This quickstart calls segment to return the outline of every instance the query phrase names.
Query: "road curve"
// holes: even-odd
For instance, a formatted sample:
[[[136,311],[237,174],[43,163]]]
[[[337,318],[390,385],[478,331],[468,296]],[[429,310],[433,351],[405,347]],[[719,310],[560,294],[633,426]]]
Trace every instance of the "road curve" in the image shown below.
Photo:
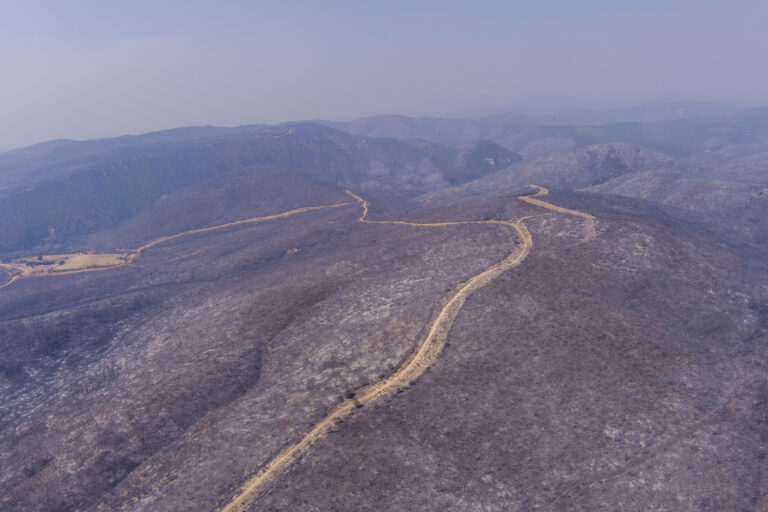
[[[0,285],[0,289],[4,288],[11,285],[13,283],[18,280],[21,276],[19,275],[15,275],[11,277],[10,280],[2,285]]]
[[[519,199],[527,203],[561,213],[564,213],[588,219],[594,219],[594,216],[577,210],[567,209],[539,199],[536,197],[550,194],[549,193],[549,189],[536,185],[528,185],[528,186],[537,190],[537,192],[531,195],[525,195],[519,196]]]
[[[202,228],[194,229],[162,237],[149,242],[133,250],[125,250],[125,260],[121,263],[113,265],[94,268],[93,267],[42,274],[12,274],[17,270],[13,265],[0,264],[0,268],[7,269],[11,278],[7,283],[0,285],[0,289],[5,288],[21,278],[30,277],[46,277],[107,270],[124,266],[130,264],[146,250],[168,241],[190,235],[220,230],[243,225],[279,219],[307,212],[349,206],[355,204],[354,201],[327,205],[307,206],[265,216],[248,218],[228,223]]]
[[[357,200],[364,207],[358,222],[373,224],[391,224],[421,227],[436,227],[471,224],[497,224],[507,226],[514,230],[519,242],[506,257],[463,283],[442,308],[431,325],[427,335],[418,341],[413,351],[398,368],[375,382],[357,389],[350,398],[346,398],[319,422],[312,427],[299,441],[286,447],[263,466],[241,486],[234,498],[222,508],[220,512],[241,512],[267,491],[274,481],[305,453],[317,441],[326,435],[330,429],[357,409],[379,398],[392,395],[408,386],[434,364],[445,346],[449,332],[459,312],[467,299],[471,294],[490,283],[504,272],[520,264],[527,256],[532,246],[532,237],[524,222],[528,217],[512,220],[495,220],[418,223],[403,221],[367,220],[369,203],[354,192],[347,190],[348,194]],[[583,212],[561,208],[534,197],[548,194],[548,189],[531,185],[539,191],[532,196],[519,196],[523,201],[555,211],[590,219],[595,217]]]
[[[349,202],[327,205],[311,206],[298,208],[275,214],[264,216],[244,219],[224,224],[203,228],[194,229],[156,239],[141,246],[133,251],[137,255],[150,248],[165,242],[182,237],[194,234],[204,233],[228,228],[242,225],[261,222],[283,218],[298,214],[312,211],[342,207],[354,204]]]

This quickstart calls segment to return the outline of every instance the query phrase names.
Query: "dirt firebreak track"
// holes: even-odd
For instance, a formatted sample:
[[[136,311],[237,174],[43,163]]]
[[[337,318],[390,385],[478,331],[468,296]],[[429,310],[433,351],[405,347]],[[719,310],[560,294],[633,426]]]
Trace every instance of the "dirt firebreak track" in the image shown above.
[[[493,224],[510,228],[514,231],[519,242],[505,258],[487,268],[459,286],[457,291],[449,298],[430,326],[426,336],[419,340],[411,353],[400,366],[374,383],[359,388],[317,423],[296,442],[284,448],[242,485],[235,496],[221,508],[221,512],[241,512],[269,490],[278,477],[307,452],[312,445],[327,434],[334,426],[359,408],[380,398],[393,395],[408,386],[422,375],[428,368],[434,364],[445,346],[449,332],[458,314],[468,297],[476,291],[490,283],[504,272],[520,264],[527,256],[532,246],[532,237],[524,222],[528,217],[511,220],[493,220],[420,223],[404,221],[368,220],[369,203],[357,194],[347,191],[364,208],[358,222],[372,224],[390,224],[420,227],[440,227],[471,224]],[[594,233],[593,218],[590,214],[553,205],[538,198],[549,193],[547,188],[530,185],[537,190],[535,194],[519,196],[521,201],[560,213],[570,214],[586,219],[589,231]]]
[[[272,215],[250,218],[215,226],[190,230],[156,239],[133,250],[118,254],[103,254],[54,255],[47,258],[64,261],[43,272],[38,272],[24,260],[20,263],[0,264],[0,269],[9,275],[9,279],[0,289],[27,277],[64,275],[74,273],[106,270],[130,264],[145,251],[160,244],[189,235],[210,232],[250,224],[280,219],[308,212],[357,205],[363,206],[359,223],[400,225],[421,228],[431,228],[475,224],[496,225],[513,230],[518,242],[507,256],[466,281],[447,300],[429,327],[426,335],[418,341],[413,350],[402,364],[375,382],[357,389],[294,443],[287,446],[254,473],[240,488],[234,497],[221,508],[221,512],[243,511],[268,490],[272,484],[316,442],[323,437],[337,424],[361,407],[383,397],[391,396],[410,385],[435,363],[445,346],[449,332],[458,314],[469,296],[494,280],[504,272],[520,264],[527,256],[532,246],[532,237],[525,224],[527,217],[511,220],[488,220],[421,223],[397,220],[368,220],[369,202],[348,189],[347,193],[354,201],[335,204],[303,207]],[[556,212],[572,215],[585,219],[586,233],[584,242],[595,237],[594,216],[580,211],[567,209],[538,199],[550,192],[547,188],[531,185],[537,192],[517,197],[521,201]],[[108,257],[119,257],[114,264],[93,265],[92,261],[109,261]],[[76,259],[79,263],[71,263]]]
[[[275,214],[244,219],[224,224],[203,228],[194,229],[159,238],[144,244],[136,249],[115,254],[84,253],[41,256],[40,258],[50,259],[52,263],[60,259],[63,264],[54,263],[44,267],[36,266],[35,258],[16,260],[10,263],[0,263],[0,269],[9,275],[10,279],[4,284],[0,285],[0,289],[4,288],[23,278],[63,275],[106,270],[129,265],[145,251],[160,244],[189,235],[204,233],[284,218],[311,211],[336,208],[353,205],[354,201],[329,205],[311,206],[298,208]],[[79,264],[67,264],[72,260],[79,260]]]

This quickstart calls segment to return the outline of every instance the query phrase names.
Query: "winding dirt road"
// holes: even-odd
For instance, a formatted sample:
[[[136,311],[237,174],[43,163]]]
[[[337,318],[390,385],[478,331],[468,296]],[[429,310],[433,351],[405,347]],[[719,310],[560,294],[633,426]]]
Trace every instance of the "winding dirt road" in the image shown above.
[[[519,241],[507,256],[466,281],[450,296],[431,324],[426,336],[419,340],[411,353],[401,365],[377,381],[360,388],[338,405],[324,418],[310,429],[299,441],[286,447],[262,467],[243,484],[233,499],[222,508],[221,512],[242,511],[267,491],[272,483],[295,462],[317,441],[326,435],[331,428],[359,408],[383,397],[390,396],[410,385],[435,363],[445,346],[448,335],[458,314],[469,296],[494,280],[504,272],[520,264],[527,256],[532,246],[532,237],[525,224],[526,217],[513,220],[488,220],[423,223],[395,220],[368,220],[369,202],[348,189],[347,193],[356,201],[325,205],[302,207],[271,215],[250,218],[210,227],[194,229],[156,239],[143,245],[132,251],[125,252],[123,261],[119,265],[70,270],[66,272],[52,272],[38,275],[57,275],[111,269],[129,264],[146,250],[169,241],[190,235],[215,231],[248,224],[280,219],[307,212],[348,206],[358,204],[362,205],[362,213],[358,220],[360,223],[401,225],[422,228],[444,227],[473,224],[499,225],[512,230]],[[586,219],[588,236],[584,240],[594,237],[593,216],[580,211],[568,209],[549,203],[537,198],[549,194],[549,189],[535,185],[530,185],[536,193],[517,197],[521,201],[556,212],[577,216]],[[0,264],[11,278],[0,289],[32,274],[10,264]]]
[[[186,231],[180,233],[159,238],[143,245],[133,251],[137,256],[142,252],[152,247],[171,240],[190,235],[209,232],[247,224],[263,222],[287,217],[307,212],[349,206],[355,203],[350,202],[346,202],[327,205],[311,206],[298,208],[275,214],[265,216],[249,218],[228,223],[204,228],[200,228]]]
[[[286,447],[262,467],[244,483],[234,498],[222,508],[220,512],[241,512],[266,492],[274,481],[305,453],[317,441],[326,435],[332,427],[361,407],[379,398],[392,395],[408,386],[434,364],[445,346],[449,332],[460,310],[470,295],[491,282],[504,272],[520,264],[527,256],[532,246],[532,237],[524,222],[528,217],[512,220],[496,220],[419,223],[404,221],[368,220],[368,201],[348,189],[347,193],[361,203],[363,210],[358,222],[373,224],[391,224],[421,227],[438,227],[471,224],[496,224],[506,226],[514,230],[519,241],[507,257],[477,274],[461,285],[445,304],[433,322],[426,336],[418,342],[413,351],[400,366],[376,382],[360,388],[333,409],[328,415],[315,425],[297,442]],[[557,206],[536,198],[550,193],[546,188],[530,185],[538,191],[531,196],[518,196],[522,201],[554,211],[578,216],[590,220],[595,218],[586,213]]]
[[[530,204],[548,209],[556,212],[568,214],[591,220],[596,218],[594,216],[577,210],[567,209],[539,199],[537,197],[549,194],[549,189],[536,185],[528,185],[528,186],[537,190],[537,192],[531,195],[523,195],[518,197],[518,199]]]
[[[11,277],[9,281],[2,285],[0,285],[0,289],[4,288],[11,285],[11,284],[20,279],[21,276],[19,275],[15,275]]]
[[[249,218],[210,227],[194,229],[156,239],[141,246],[136,249],[113,255],[89,254],[76,255],[84,260],[83,267],[65,270],[58,270],[55,264],[37,271],[33,268],[22,264],[6,264],[0,263],[0,267],[9,275],[10,280],[0,286],[0,290],[23,278],[73,274],[86,272],[101,271],[120,267],[130,264],[146,250],[169,241],[190,235],[215,231],[243,225],[280,219],[307,212],[349,206],[355,204],[354,201],[334,204],[302,207],[271,215]],[[100,256],[113,256],[120,261],[112,265],[98,265],[90,264],[88,260],[97,261]],[[64,257],[71,255],[58,255]]]

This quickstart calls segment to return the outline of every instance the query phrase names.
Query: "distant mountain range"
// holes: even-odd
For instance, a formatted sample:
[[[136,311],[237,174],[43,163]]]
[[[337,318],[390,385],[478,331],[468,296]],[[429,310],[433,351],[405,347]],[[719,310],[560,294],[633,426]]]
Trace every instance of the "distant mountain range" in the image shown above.
[[[182,129],[137,136],[86,142],[56,141],[0,154],[0,251],[9,252],[25,249],[52,247],[82,235],[110,227],[133,217],[162,196],[240,169],[261,165],[299,169],[320,180],[352,187],[363,191],[386,192],[412,195],[471,180],[520,160],[518,155],[490,141],[466,144],[453,149],[436,143],[413,143],[394,139],[356,136],[317,124],[303,123],[295,125],[225,129],[206,127]]]
[[[713,158],[727,151],[741,153],[759,150],[768,140],[768,109],[755,109],[711,119],[640,122],[591,126],[569,125],[539,126],[518,115],[497,115],[478,120],[468,120],[382,116],[341,123],[308,123],[230,128],[192,127],[147,134],[81,142],[58,140],[0,154],[0,251],[5,253],[36,248],[48,250],[130,219],[163,196],[239,169],[262,165],[297,168],[319,180],[371,192],[413,196],[467,183],[517,163],[515,185],[536,178],[551,186],[576,188],[595,185],[628,172],[656,168],[676,168],[683,165],[681,158],[693,165],[694,160],[706,168],[714,164]],[[572,162],[567,149],[606,144],[620,144],[587,152],[574,149],[587,160]],[[630,150],[642,163],[624,161]],[[639,146],[661,153],[652,157]],[[587,168],[596,174],[590,178],[582,171]]]
[[[402,116],[380,116],[360,119],[348,122],[327,122],[328,125],[354,134],[402,139],[422,139],[447,144],[454,144],[481,139],[494,141],[526,157],[540,154],[570,146],[625,141],[632,142],[678,157],[689,156],[710,146],[719,146],[725,144],[748,144],[763,140],[768,134],[768,109],[754,109],[712,118],[639,121],[592,125],[588,124],[556,123],[557,119],[552,117],[553,124],[542,124],[524,116],[509,114],[495,115],[475,120],[427,118],[414,118]]]
[[[494,115],[500,112],[519,112],[536,124],[550,125],[569,124],[583,124],[588,125],[627,122],[640,122],[681,119],[696,119],[717,117],[745,110],[745,106],[708,101],[634,101],[600,98],[577,98],[561,95],[549,95],[543,94],[524,97],[476,97],[433,100],[404,109],[400,112],[413,117],[427,116],[431,117],[476,119]],[[581,106],[591,104],[596,105],[602,103],[604,107],[588,109]],[[627,105],[619,108],[611,108],[604,105],[612,104]]]

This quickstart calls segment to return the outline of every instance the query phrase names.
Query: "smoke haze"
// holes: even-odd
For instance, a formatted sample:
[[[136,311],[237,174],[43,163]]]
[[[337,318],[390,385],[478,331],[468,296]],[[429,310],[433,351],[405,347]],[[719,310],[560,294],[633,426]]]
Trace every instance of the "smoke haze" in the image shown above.
[[[613,108],[642,102],[704,100],[752,106],[768,104],[768,69],[766,63],[768,4],[756,1],[582,2],[552,1],[501,2],[363,2],[165,2],[133,2],[120,5],[102,2],[37,3],[12,1],[0,3],[0,118],[0,148],[7,149],[55,138],[95,138],[197,124],[233,125],[317,118],[337,119],[383,113],[452,115],[449,98],[459,98],[471,114],[473,99],[503,108],[544,113],[562,109]]]

